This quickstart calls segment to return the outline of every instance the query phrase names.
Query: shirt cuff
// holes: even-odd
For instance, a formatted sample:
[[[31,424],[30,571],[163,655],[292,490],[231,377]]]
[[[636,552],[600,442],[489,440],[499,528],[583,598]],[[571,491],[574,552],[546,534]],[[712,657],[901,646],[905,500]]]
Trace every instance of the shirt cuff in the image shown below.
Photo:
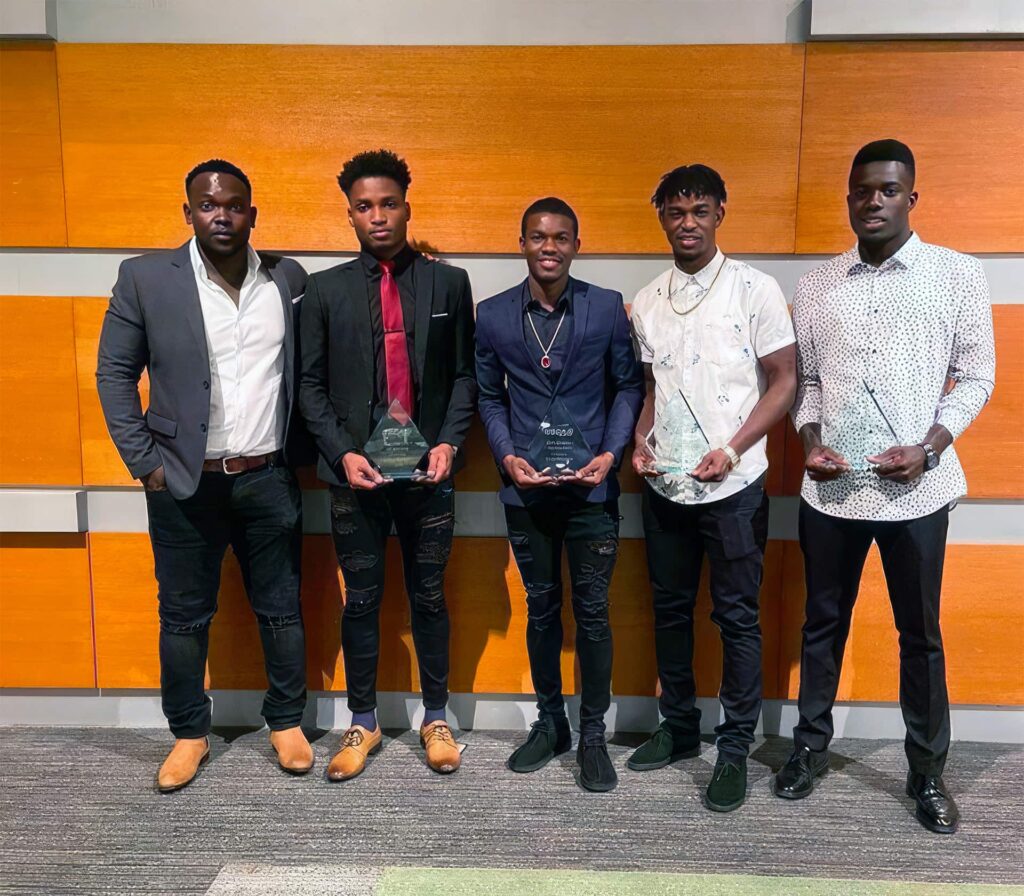
[[[795,429],[799,432],[806,424],[821,424],[821,400],[818,394],[806,394],[799,398],[791,413]]]
[[[973,419],[970,414],[955,406],[946,406],[939,409],[935,422],[941,425],[947,429],[955,440],[961,436],[964,431],[968,428]]]

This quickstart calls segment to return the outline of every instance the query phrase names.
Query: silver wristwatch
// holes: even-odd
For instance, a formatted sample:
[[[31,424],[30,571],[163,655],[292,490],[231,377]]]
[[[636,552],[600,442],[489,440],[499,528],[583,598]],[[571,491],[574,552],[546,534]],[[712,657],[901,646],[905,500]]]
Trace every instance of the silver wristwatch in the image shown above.
[[[924,468],[925,471],[930,471],[934,469],[939,465],[940,459],[938,454],[930,443],[923,443],[918,446],[924,450],[926,457]]]

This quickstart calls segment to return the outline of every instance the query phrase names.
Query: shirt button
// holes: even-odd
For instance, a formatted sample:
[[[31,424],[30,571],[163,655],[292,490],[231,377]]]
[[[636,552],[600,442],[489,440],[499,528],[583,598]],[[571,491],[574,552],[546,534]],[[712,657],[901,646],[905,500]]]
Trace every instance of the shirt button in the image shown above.
[[[207,381],[203,381],[203,386],[204,390],[209,389],[209,382]]]
[[[207,425],[205,424],[201,424],[200,427],[200,431],[204,433],[207,431]]]

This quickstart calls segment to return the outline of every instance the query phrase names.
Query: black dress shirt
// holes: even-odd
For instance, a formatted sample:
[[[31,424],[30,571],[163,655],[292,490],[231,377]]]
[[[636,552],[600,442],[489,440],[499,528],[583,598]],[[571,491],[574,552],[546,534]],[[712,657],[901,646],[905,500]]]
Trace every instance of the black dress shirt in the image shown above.
[[[524,285],[523,296],[523,321],[524,335],[530,356],[540,368],[544,350],[538,342],[538,336],[544,347],[552,344],[548,355],[550,362],[550,367],[543,369],[553,387],[562,372],[572,338],[573,324],[572,291],[572,281],[570,277],[563,292],[552,311],[548,311],[531,295],[528,282]],[[537,332],[535,337],[534,326]]]
[[[367,282],[374,349],[374,372],[373,419],[375,426],[389,408],[384,338],[383,314],[381,300],[381,285],[382,271],[379,261],[367,251],[361,251],[360,256]],[[399,290],[414,397],[419,398],[418,373],[416,369],[414,345],[415,311],[415,299],[414,262],[418,253],[407,245],[393,259],[394,265],[393,275]],[[417,409],[407,409],[415,418]]]

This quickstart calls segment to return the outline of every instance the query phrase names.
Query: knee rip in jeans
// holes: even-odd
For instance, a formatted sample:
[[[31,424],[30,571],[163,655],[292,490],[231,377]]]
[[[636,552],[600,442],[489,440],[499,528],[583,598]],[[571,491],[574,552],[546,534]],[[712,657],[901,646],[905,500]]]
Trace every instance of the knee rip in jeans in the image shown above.
[[[357,525],[351,518],[355,511],[355,502],[351,495],[340,497],[332,494],[330,501],[332,522],[334,530],[341,535],[349,535],[357,531]]]
[[[575,621],[578,631],[583,632],[590,641],[601,641],[607,639],[610,635],[610,630],[608,613],[609,605],[607,600],[595,599],[591,600],[576,600],[574,608]]]
[[[161,630],[167,633],[184,635],[197,633],[205,630],[209,628],[211,621],[186,624],[173,624],[161,618],[160,623]]]
[[[346,587],[343,615],[355,616],[361,615],[375,611],[380,603],[382,590],[378,585],[363,589]]]
[[[541,583],[524,583],[527,597],[527,610],[528,618],[538,631],[543,631],[556,619],[561,616],[561,584]]]
[[[301,615],[296,613],[274,616],[262,614],[257,614],[257,619],[260,626],[275,632],[301,623]]]
[[[442,612],[445,608],[445,601],[443,589],[444,572],[438,572],[428,577],[424,578],[418,587],[413,590],[412,601],[415,608],[433,614]]]
[[[376,565],[378,561],[378,555],[360,550],[350,552],[339,555],[339,564],[344,570],[352,572],[358,572],[370,569]]]
[[[432,565],[446,565],[450,554],[451,546],[450,538],[443,537],[436,540],[422,541],[418,544],[415,558],[417,563]]]
[[[601,565],[581,564],[575,581],[575,590],[582,593],[599,593],[606,595],[609,585],[613,567],[610,556]]]

